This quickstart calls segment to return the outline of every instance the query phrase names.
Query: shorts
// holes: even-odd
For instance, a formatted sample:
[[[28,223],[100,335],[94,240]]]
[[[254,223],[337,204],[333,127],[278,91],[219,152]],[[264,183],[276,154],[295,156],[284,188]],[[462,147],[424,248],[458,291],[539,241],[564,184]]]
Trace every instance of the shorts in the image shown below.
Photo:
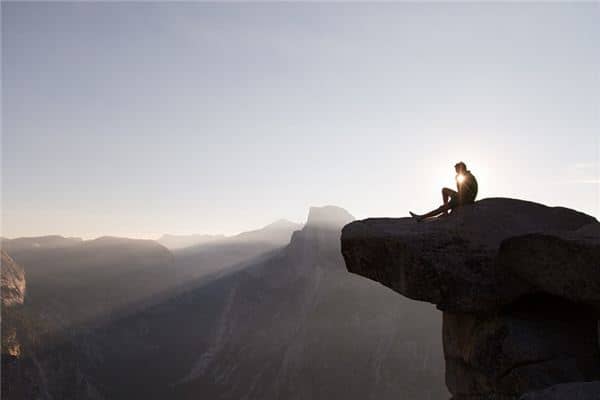
[[[448,203],[451,208],[453,208],[465,205],[474,203],[474,199],[468,198],[462,198],[457,194],[455,195],[450,197],[449,203]]]

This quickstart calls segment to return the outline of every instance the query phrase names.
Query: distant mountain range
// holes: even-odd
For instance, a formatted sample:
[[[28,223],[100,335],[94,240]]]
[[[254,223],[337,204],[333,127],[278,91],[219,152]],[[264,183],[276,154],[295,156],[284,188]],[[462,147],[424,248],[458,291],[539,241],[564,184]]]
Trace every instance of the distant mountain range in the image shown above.
[[[47,235],[49,236],[29,237],[25,237],[13,239],[4,238],[0,238],[0,243],[4,249],[8,249],[12,252],[19,251],[24,251],[37,248],[42,248],[46,249],[53,248],[62,248],[80,244],[83,240],[80,238],[65,237],[57,235]]]
[[[167,287],[177,285],[173,270],[174,256],[166,248],[155,241],[112,237],[104,237],[86,241],[75,239],[54,237],[6,240],[2,241],[2,248],[26,269],[28,291],[26,299],[26,305],[29,311],[53,317],[45,319],[45,328],[50,331],[70,328],[73,324],[88,323],[96,323],[110,317],[116,312],[139,302],[150,301]]]
[[[347,273],[340,252],[340,228],[354,218],[344,210],[336,207],[315,208],[310,210],[306,225],[294,234],[289,245],[267,259],[244,269],[189,295],[201,295],[206,291],[218,291],[223,297],[222,310],[210,333],[208,344],[195,358],[183,375],[171,382],[172,388],[167,397],[193,400],[200,392],[214,399],[329,399],[333,398],[354,399],[439,399],[445,396],[440,342],[436,336],[441,329],[437,312],[431,307],[406,301],[396,301],[394,294]]]
[[[303,225],[282,219],[259,229],[245,232],[218,240],[202,243],[187,247],[173,250],[177,261],[177,272],[182,282],[186,282],[203,277],[212,276],[230,272],[234,269],[239,269],[249,262],[256,261],[256,258],[287,245],[294,231],[301,229]]]
[[[181,249],[182,248],[209,243],[222,240],[227,237],[224,235],[210,235],[204,234],[182,235],[177,235],[165,234],[156,241],[171,250]]]
[[[389,398],[436,399],[446,396],[439,333],[441,328],[438,312],[428,305],[409,302],[378,285],[345,272],[339,246],[340,229],[354,218],[340,207],[311,207],[305,226],[282,220],[255,231],[201,242],[187,247],[178,247],[183,241],[171,241],[171,250],[155,241],[106,237],[88,241],[54,236],[1,241],[3,249],[26,269],[27,290],[18,325],[21,354],[16,358],[3,357],[3,381],[12,380],[12,391],[3,390],[3,399],[23,398],[23,393],[32,398],[91,399],[197,399],[256,399],[305,398],[385,399]]]
[[[182,235],[176,235],[166,234],[160,237],[157,241],[171,250],[177,250],[197,246],[202,246],[207,244],[241,242],[261,242],[272,243],[279,246],[285,245],[289,242],[292,232],[301,228],[302,224],[292,222],[284,219],[280,219],[259,229],[245,232],[231,236],[227,236],[220,234],[214,235],[204,234]]]

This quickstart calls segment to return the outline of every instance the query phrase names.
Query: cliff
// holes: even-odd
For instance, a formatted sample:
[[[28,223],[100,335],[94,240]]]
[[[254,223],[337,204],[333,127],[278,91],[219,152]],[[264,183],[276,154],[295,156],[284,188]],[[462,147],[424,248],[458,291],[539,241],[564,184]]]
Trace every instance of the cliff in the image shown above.
[[[459,209],[447,217],[419,223],[409,218],[394,219],[381,218],[356,221],[345,226],[342,232],[341,247],[348,271],[370,278],[409,298],[434,303],[443,313],[443,335],[447,385],[455,400],[516,399],[526,393],[545,389],[557,384],[599,380],[600,374],[597,322],[600,311],[600,225],[595,218],[573,210],[511,199],[494,198],[481,200],[473,205]]]
[[[23,304],[25,293],[25,276],[23,268],[19,265],[2,249],[0,252],[1,278],[1,298],[3,306],[10,306],[19,304]]]
[[[3,357],[7,355],[11,357],[18,357],[21,351],[21,347],[14,321],[16,315],[19,311],[12,310],[24,304],[25,290],[26,286],[24,269],[11,258],[4,250],[0,250],[1,280],[1,289],[2,322],[2,353]]]

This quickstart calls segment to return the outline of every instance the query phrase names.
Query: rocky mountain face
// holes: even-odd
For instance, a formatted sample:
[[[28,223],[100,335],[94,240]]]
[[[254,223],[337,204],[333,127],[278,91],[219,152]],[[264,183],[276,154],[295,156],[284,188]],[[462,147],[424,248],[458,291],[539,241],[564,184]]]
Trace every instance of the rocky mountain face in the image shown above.
[[[377,291],[375,285],[345,273],[339,241],[341,227],[353,219],[345,210],[335,207],[312,207],[304,229],[294,233],[289,245],[271,258],[247,268],[230,278],[226,303],[205,349],[173,387],[173,398],[192,399],[202,393],[214,399],[328,399],[333,398],[356,399],[390,399],[394,398],[437,399],[447,394],[441,384],[442,374],[441,347],[437,312],[426,305],[409,304],[388,291]]]
[[[212,240],[173,250],[176,260],[176,272],[180,281],[188,286],[191,280],[192,286],[197,284],[196,280],[203,278],[214,279],[218,275],[240,269],[266,254],[279,249],[287,245],[294,231],[301,229],[303,225],[282,219],[256,230],[244,232],[237,235],[224,237],[217,240]]]
[[[23,311],[26,292],[26,285],[25,272],[22,266],[18,264],[2,249],[1,254],[1,314],[2,318],[1,325],[1,367],[1,398],[10,399],[43,398],[39,389],[34,387],[36,383],[41,384],[41,376],[37,367],[30,357],[27,329],[27,321]]]
[[[271,243],[278,246],[286,246],[290,241],[291,235],[297,230],[302,229],[302,224],[297,223],[283,219],[280,219],[259,229],[250,231],[243,232],[237,235],[228,238],[228,240],[239,242],[244,242],[248,243],[255,242]]]
[[[3,350],[2,365],[2,399],[72,399],[97,398],[97,392],[83,370],[82,357],[87,351],[87,344],[79,339],[87,332],[119,316],[139,310],[152,303],[160,301],[162,293],[173,284],[172,272],[173,256],[167,249],[155,242],[107,237],[86,241],[54,237],[2,240],[3,251],[25,268],[27,279],[27,293],[21,305],[2,308],[2,333],[15,332],[19,345],[19,354],[9,358]],[[5,268],[3,252],[3,285]]]
[[[97,239],[84,241],[73,239],[54,237],[20,239],[2,241],[2,246],[16,261],[27,269],[28,291],[26,309],[33,315],[47,315],[43,329],[49,331],[64,330],[76,324],[96,323],[113,315],[141,306],[147,301],[152,302],[157,295],[171,286],[175,286],[174,261],[173,255],[163,246],[153,241],[111,237],[102,237]]]
[[[397,399],[434,400],[448,396],[443,384],[443,367],[440,312],[430,305],[414,303],[359,277],[347,274],[340,251],[340,228],[354,218],[340,207],[311,207],[307,224],[292,234],[286,247],[271,247],[264,253],[245,252],[239,241],[217,249],[211,245],[208,258],[202,250],[189,259],[191,267],[206,270],[213,255],[220,266],[235,258],[237,263],[209,279],[192,280],[177,290],[171,290],[173,274],[177,277],[179,251],[170,252],[155,242],[108,238],[91,241],[34,238],[2,242],[27,269],[27,296],[22,306],[23,350],[17,363],[2,359],[2,399],[196,399],[200,397],[214,399],[331,399]],[[293,228],[289,223],[275,223],[274,232]]]
[[[25,289],[26,287],[24,269],[19,265],[3,250],[0,251],[1,279],[1,295],[2,305],[9,307],[18,304],[23,304],[25,295]]]
[[[18,307],[24,303],[26,285],[24,269],[19,265],[3,250],[0,251],[1,273],[1,287],[2,315],[3,319],[2,324],[2,356],[19,358],[21,352],[21,345],[16,325],[15,316],[19,314]]]
[[[342,398],[351,400],[408,398],[416,400],[437,400],[448,395],[443,383],[443,367],[440,312],[430,305],[414,303],[388,290],[380,290],[376,283],[346,273],[340,251],[340,228],[354,218],[338,207],[311,208],[307,224],[293,234],[289,245],[269,253],[233,272],[199,284],[162,302],[79,335],[71,340],[79,350],[75,356],[89,384],[104,399],[198,399],[321,399]]]
[[[443,313],[443,339],[446,364],[446,383],[455,400],[526,399],[598,399],[598,383],[581,383],[600,380],[600,358],[598,324],[600,310],[600,225],[595,218],[566,208],[545,206],[520,200],[495,198],[483,200],[455,211],[450,216],[419,223],[412,219],[370,219],[354,222],[344,227],[342,234],[342,251],[348,271],[376,281],[409,298],[435,304]]]

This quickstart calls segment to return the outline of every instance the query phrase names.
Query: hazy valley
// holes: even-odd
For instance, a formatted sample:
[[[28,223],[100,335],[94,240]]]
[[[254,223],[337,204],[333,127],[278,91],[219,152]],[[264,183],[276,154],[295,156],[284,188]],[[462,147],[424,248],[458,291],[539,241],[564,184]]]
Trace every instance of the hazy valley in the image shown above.
[[[25,272],[26,289],[23,304],[3,304],[3,328],[13,326],[20,353],[16,356],[3,346],[3,382],[3,398],[22,398],[24,392],[33,398],[100,399],[159,398],[271,399],[284,398],[387,398],[436,399],[448,396],[443,382],[444,370],[440,335],[442,318],[432,306],[404,299],[380,285],[347,273],[340,252],[340,228],[354,218],[338,207],[311,208],[305,226],[281,220],[263,228],[235,236],[163,237],[158,242],[106,237],[88,241],[58,237],[3,240],[2,248]]]

